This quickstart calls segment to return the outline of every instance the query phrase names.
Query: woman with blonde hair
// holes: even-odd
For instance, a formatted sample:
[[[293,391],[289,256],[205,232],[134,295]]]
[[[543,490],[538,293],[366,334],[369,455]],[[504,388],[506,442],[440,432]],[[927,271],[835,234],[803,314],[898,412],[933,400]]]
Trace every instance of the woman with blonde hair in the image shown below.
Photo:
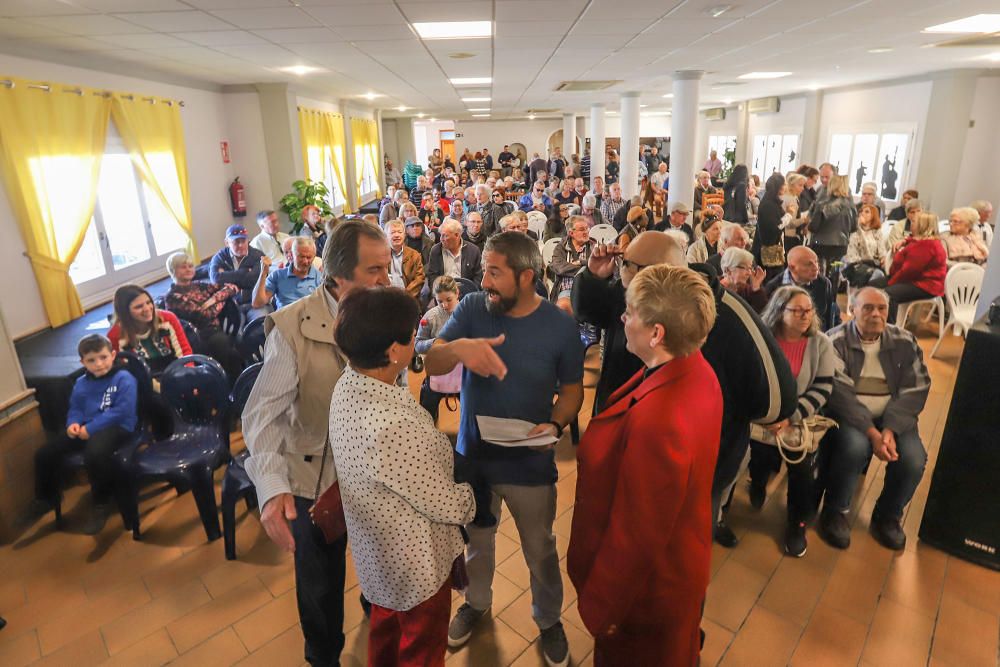
[[[987,261],[989,254],[989,249],[981,238],[973,232],[974,226],[979,223],[980,216],[978,211],[971,207],[961,207],[952,210],[949,217],[950,230],[941,237],[947,251],[949,267],[957,263],[966,262],[982,265]]]
[[[895,323],[896,314],[899,304],[943,296],[944,292],[944,282],[947,271],[947,254],[937,234],[938,220],[933,213],[920,213],[910,225],[910,236],[905,239],[893,259],[888,286],[885,291],[890,295],[889,323]]]
[[[827,197],[817,201],[810,213],[808,228],[811,235],[809,245],[816,253],[820,261],[821,272],[831,277],[831,265],[843,258],[847,251],[850,237],[857,229],[857,210],[850,195],[848,176],[834,174],[830,179],[827,188]],[[831,278],[835,286],[838,283]]]

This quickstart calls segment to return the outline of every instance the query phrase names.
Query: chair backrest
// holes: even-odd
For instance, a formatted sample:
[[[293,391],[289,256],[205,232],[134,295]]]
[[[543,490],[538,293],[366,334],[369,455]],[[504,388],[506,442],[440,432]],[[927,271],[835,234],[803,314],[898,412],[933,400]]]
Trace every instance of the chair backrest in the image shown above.
[[[536,236],[540,239],[544,236],[547,219],[544,213],[537,211],[532,211],[527,214],[528,226],[528,230],[535,232]]]
[[[178,318],[192,351],[197,354],[201,353],[203,350],[201,337],[192,323],[184,319]]]
[[[243,315],[235,299],[231,297],[227,299],[219,315],[221,330],[235,340],[239,334],[243,325]]]
[[[460,278],[454,278],[459,289],[459,298],[460,300],[469,294],[479,290],[479,286],[477,285],[471,280],[459,277]]]
[[[139,422],[137,426],[137,430],[142,428],[145,422],[144,418],[153,399],[152,376],[150,369],[143,359],[134,353],[125,350],[117,352],[116,361],[135,378],[137,385],[137,403]]]
[[[229,413],[229,381],[220,364],[212,358],[202,355],[187,355],[176,360],[169,365],[160,377],[160,385],[161,395],[184,423],[192,424],[225,424]]]
[[[706,193],[702,195],[702,210],[712,205],[724,206],[725,196],[721,193]]]
[[[596,242],[604,244],[609,244],[614,242],[619,233],[612,225],[604,223],[603,224],[599,224],[590,229],[590,238]]]
[[[970,324],[973,320],[985,274],[984,267],[971,263],[958,263],[951,267],[946,275],[945,284],[945,296],[950,309],[954,317],[961,319],[967,318]]]
[[[235,383],[230,397],[231,411],[231,416],[235,419],[241,418],[244,409],[252,389],[262,368],[262,362],[257,362],[246,368],[237,379]]]
[[[244,362],[249,364],[259,362],[263,360],[263,353],[266,335],[264,325],[265,321],[265,317],[258,317],[245,325],[239,339],[238,348]]]
[[[551,238],[544,242],[541,251],[543,262],[546,267],[548,267],[552,260],[556,249],[563,240],[562,238]]]

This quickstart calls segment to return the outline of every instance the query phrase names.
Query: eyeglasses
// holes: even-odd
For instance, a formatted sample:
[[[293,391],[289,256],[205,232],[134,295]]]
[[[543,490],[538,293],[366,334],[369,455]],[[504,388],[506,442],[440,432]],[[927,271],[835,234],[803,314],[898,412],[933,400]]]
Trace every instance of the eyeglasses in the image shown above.
[[[805,317],[813,314],[814,308],[810,307],[808,308],[792,308],[786,307],[784,310],[789,313],[796,317]]]
[[[495,198],[504,196],[500,193],[494,193],[492,196]]]
[[[624,259],[623,258],[622,263],[623,267],[637,273],[650,265],[645,265],[639,264],[630,260]]]

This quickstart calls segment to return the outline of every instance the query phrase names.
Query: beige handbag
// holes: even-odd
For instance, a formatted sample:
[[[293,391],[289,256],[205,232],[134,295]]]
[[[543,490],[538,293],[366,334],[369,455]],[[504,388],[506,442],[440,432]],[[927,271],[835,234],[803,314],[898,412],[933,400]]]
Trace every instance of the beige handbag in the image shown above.
[[[785,267],[785,251],[783,243],[779,242],[778,244],[772,245],[761,245],[761,266],[765,268]]]
[[[839,427],[836,421],[820,415],[813,415],[806,418],[801,422],[791,423],[776,434],[755,423],[751,424],[751,436],[752,440],[777,447],[782,459],[791,466],[800,463],[810,454],[817,450],[820,442],[829,429]]]

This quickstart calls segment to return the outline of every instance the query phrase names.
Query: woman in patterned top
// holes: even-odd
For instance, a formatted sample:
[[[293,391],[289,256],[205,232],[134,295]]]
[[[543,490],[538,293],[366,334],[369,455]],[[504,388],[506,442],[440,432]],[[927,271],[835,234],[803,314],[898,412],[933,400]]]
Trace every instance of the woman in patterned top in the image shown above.
[[[475,506],[471,486],[454,482],[453,451],[448,437],[436,429],[430,415],[418,404],[408,388],[396,386],[396,377],[410,362],[414,352],[414,334],[419,312],[416,300],[397,287],[352,291],[341,301],[333,338],[350,363],[334,388],[330,410],[330,441],[341,492],[350,545],[363,595],[372,603],[368,647],[369,665],[443,665],[448,642],[452,570],[459,558],[464,562],[464,544],[460,527],[474,518]]]
[[[115,351],[126,350],[134,353],[146,361],[154,375],[160,374],[173,360],[192,353],[189,342],[178,318],[171,312],[157,309],[150,294],[144,289],[136,285],[125,285],[117,290],[114,297],[115,322],[107,334]]]

